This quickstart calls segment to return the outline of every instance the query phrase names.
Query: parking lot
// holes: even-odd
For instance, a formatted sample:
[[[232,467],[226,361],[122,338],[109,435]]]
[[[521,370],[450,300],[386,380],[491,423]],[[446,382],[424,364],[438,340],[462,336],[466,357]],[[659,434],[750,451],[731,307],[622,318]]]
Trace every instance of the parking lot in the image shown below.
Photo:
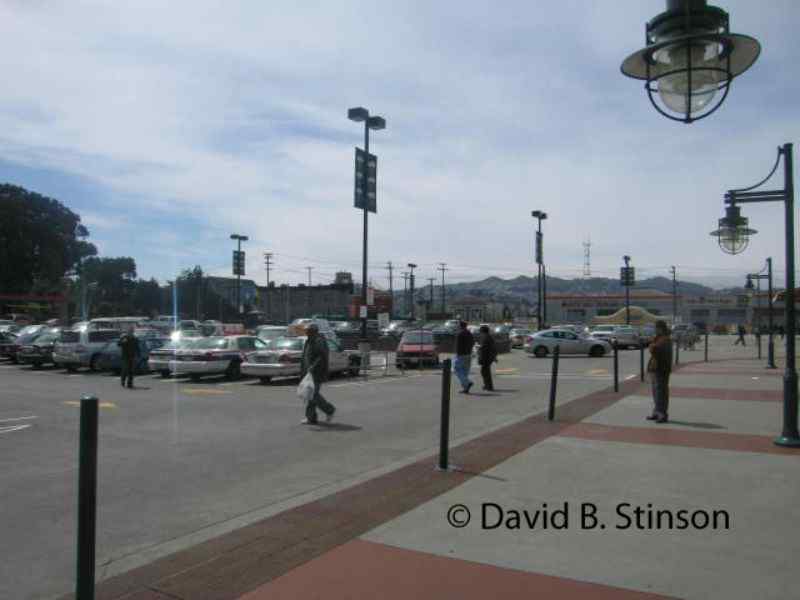
[[[0,597],[53,597],[70,590],[74,578],[79,400],[83,394],[95,394],[100,400],[99,478],[97,540],[98,579],[107,577],[202,540],[436,452],[439,444],[441,371],[429,370],[385,371],[379,366],[367,377],[335,377],[324,386],[323,393],[338,409],[332,425],[301,426],[302,408],[295,394],[297,379],[277,380],[266,386],[251,378],[231,382],[220,376],[195,382],[151,375],[137,377],[135,390],[122,389],[117,377],[83,371],[72,374],[51,368],[39,370],[0,363],[4,402],[0,414],[0,451],[3,537],[14,550],[0,566]],[[501,356],[496,368],[496,393],[481,392],[478,366],[473,364],[474,393],[467,395],[452,393],[451,438],[452,445],[546,409],[550,385],[551,359],[536,359],[518,350]],[[563,357],[560,364],[558,404],[613,385],[611,358]],[[620,380],[639,376],[639,351],[620,352]]]

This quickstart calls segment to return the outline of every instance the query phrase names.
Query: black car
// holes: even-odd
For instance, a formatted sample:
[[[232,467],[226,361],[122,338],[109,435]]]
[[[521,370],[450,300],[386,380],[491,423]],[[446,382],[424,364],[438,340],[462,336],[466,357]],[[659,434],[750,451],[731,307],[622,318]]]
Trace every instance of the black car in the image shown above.
[[[12,349],[15,345],[15,341],[17,338],[17,334],[9,331],[0,332],[0,357],[10,358],[11,356]]]
[[[30,364],[35,368],[39,368],[45,364],[55,364],[53,358],[53,352],[55,344],[59,340],[60,334],[60,329],[54,328],[43,331],[34,337],[30,342],[20,346],[17,352],[17,361],[22,364]]]
[[[17,337],[7,350],[7,355],[13,363],[18,363],[18,353],[21,347],[34,341],[36,337],[40,335],[49,328],[43,325],[30,325],[17,332]]]

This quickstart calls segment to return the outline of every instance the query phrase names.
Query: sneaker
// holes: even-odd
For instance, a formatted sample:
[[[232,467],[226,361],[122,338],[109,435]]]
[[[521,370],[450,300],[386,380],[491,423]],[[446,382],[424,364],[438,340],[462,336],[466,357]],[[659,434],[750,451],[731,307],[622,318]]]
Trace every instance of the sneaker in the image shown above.
[[[314,425],[318,424],[318,421],[316,420],[310,420],[307,418],[303,418],[305,419],[301,420],[300,424],[307,425]]]
[[[472,387],[474,385],[473,382],[469,382],[467,386],[464,391],[464,393],[469,394]]]
[[[327,423],[330,423],[333,419],[336,409],[334,408],[332,412],[328,414],[326,414],[325,419]]]
[[[657,420],[658,418],[658,416],[654,414],[653,414],[646,416],[646,420]]]

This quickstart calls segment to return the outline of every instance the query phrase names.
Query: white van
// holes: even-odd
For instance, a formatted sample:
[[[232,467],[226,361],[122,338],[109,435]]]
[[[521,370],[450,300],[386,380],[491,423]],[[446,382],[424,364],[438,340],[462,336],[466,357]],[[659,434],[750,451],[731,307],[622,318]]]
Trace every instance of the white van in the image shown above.
[[[53,362],[58,366],[73,372],[81,367],[87,367],[93,371],[97,370],[99,357],[103,349],[110,343],[116,343],[121,335],[121,331],[117,329],[110,329],[94,330],[88,328],[80,331],[62,331],[59,340],[55,345],[53,353]]]

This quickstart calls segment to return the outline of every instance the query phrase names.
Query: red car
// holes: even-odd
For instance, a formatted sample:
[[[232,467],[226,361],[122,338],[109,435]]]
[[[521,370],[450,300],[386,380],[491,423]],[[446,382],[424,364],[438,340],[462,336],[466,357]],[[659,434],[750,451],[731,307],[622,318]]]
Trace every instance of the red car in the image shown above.
[[[415,365],[420,366],[424,365],[439,366],[439,355],[434,341],[433,332],[428,330],[414,330],[412,331],[406,331],[401,338],[396,351],[396,368],[405,368],[411,365]]]

